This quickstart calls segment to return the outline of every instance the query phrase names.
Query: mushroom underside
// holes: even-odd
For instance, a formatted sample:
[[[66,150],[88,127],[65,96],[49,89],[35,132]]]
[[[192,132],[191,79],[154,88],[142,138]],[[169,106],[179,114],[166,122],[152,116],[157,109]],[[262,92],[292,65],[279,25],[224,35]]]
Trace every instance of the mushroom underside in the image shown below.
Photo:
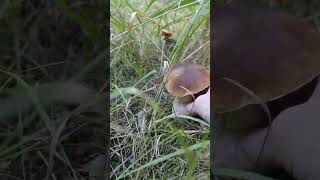
[[[258,129],[266,127],[269,125],[269,121],[268,117],[266,113],[260,104],[251,104],[234,111],[223,113],[216,113],[216,121],[218,128],[217,128],[219,132],[236,132],[242,134],[246,134]],[[266,104],[271,114],[271,121],[273,121],[280,113],[288,108],[307,102],[313,94],[316,87],[318,83],[318,76],[310,82],[293,92],[288,94],[287,95],[275,100],[266,102]]]

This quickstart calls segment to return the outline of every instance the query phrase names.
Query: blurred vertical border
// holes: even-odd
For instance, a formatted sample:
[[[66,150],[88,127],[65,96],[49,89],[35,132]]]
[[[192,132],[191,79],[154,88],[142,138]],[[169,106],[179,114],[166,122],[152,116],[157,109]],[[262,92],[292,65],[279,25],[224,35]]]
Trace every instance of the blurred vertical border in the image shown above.
[[[109,70],[108,62],[109,58],[109,0],[94,0],[90,1],[80,0],[75,1],[65,0],[1,0],[0,5],[0,120],[0,179],[31,179],[108,179],[107,171],[109,132],[108,122],[109,82],[108,78]]]

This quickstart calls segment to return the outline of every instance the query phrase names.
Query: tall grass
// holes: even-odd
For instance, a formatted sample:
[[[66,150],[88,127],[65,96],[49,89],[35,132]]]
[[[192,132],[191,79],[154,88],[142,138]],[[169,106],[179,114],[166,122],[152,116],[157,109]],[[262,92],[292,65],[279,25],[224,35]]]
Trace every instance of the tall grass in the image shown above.
[[[177,116],[172,111],[172,98],[164,89],[162,81],[162,69],[164,61],[168,61],[170,65],[183,61],[201,64],[209,67],[209,30],[210,0],[188,0],[174,1],[166,0],[158,1],[150,0],[143,2],[135,0],[111,0],[111,8],[111,36],[110,40],[111,48],[110,68],[111,82],[111,103],[110,110],[111,120],[110,124],[111,138],[110,156],[111,160],[111,179],[205,179],[209,179],[209,161],[207,157],[209,152],[209,128],[199,119],[187,116]],[[160,34],[162,29],[168,29],[175,32],[173,37],[176,41],[174,48],[169,52],[165,50],[165,43]]]

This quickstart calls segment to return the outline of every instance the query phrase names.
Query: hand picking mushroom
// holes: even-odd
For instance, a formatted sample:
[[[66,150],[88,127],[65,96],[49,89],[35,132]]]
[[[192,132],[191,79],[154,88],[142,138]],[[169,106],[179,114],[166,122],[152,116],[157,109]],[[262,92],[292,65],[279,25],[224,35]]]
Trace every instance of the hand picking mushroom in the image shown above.
[[[320,104],[320,83],[316,88],[314,93],[307,103],[290,108],[282,112],[274,121],[272,125],[263,150],[261,152],[259,159],[257,158],[269,128],[266,128],[249,133],[248,135],[240,137],[229,134],[225,134],[217,139],[215,146],[215,162],[228,168],[233,168],[245,170],[253,170],[262,173],[268,173],[273,172],[277,169],[283,169],[294,178],[298,180],[313,180],[320,179],[320,173],[319,169],[320,165],[320,145],[318,141],[320,138],[320,130],[319,132],[320,123],[319,118],[320,114],[319,110]]]
[[[214,53],[214,62],[213,81],[215,84],[214,104],[213,109],[218,113],[229,112],[240,108],[250,104],[260,104],[255,101],[248,94],[232,84],[222,79],[225,77],[234,80],[250,90],[266,102],[278,99],[298,89],[320,74],[320,53],[319,49],[320,43],[320,34],[313,31],[311,27],[304,21],[290,14],[268,8],[262,8],[253,0],[233,0],[228,5],[215,6],[215,16],[214,21],[216,29],[215,34],[215,46],[210,48]]]
[[[170,94],[176,97],[174,101],[174,107],[177,107],[177,112],[181,114],[188,115],[193,114],[191,109],[187,110],[187,109],[183,107],[179,108],[179,104],[188,104],[193,102],[200,96],[204,94],[208,91],[210,84],[210,74],[208,69],[200,65],[195,64],[181,63],[182,64],[177,64],[172,67],[166,74],[164,79],[166,88]]]
[[[204,120],[209,123],[210,123],[210,87],[206,94],[198,96],[195,100],[194,102],[186,103],[185,104],[179,103],[176,101],[174,101],[173,107],[175,111],[181,114],[188,115],[199,116]]]

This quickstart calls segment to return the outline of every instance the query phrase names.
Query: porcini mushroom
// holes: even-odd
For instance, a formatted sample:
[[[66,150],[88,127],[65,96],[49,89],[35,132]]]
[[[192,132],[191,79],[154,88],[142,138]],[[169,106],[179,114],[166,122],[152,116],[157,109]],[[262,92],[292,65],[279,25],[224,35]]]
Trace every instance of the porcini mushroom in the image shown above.
[[[262,124],[266,126],[266,113],[261,110],[261,102],[265,103],[271,109],[272,119],[278,115],[281,111],[291,106],[305,102],[306,98],[301,98],[304,96],[309,98],[314,88],[315,80],[318,76],[320,72],[320,34],[314,31],[303,21],[292,15],[267,8],[263,8],[256,4],[257,2],[253,0],[234,0],[227,4],[215,7],[215,16],[214,20],[215,28],[214,45],[210,48],[214,52],[213,73],[213,81],[214,85],[213,104],[211,109],[219,119],[228,119],[229,123],[234,129],[247,131],[253,129]],[[258,101],[245,91],[226,79],[231,79],[248,89],[261,100]],[[309,88],[305,89],[299,93],[295,93],[304,87],[309,84]],[[290,93],[296,95],[287,98]]]
[[[166,74],[164,79],[166,88],[170,94],[177,97],[180,103],[192,102],[193,99],[202,94],[206,93],[210,85],[210,73],[208,69],[200,65],[194,64],[185,63],[181,63],[173,66]]]
[[[166,39],[170,38],[173,34],[173,32],[166,29],[162,29],[161,31],[161,35],[164,36],[165,40]]]
[[[222,78],[230,78],[249,89],[265,102],[271,101],[282,97],[298,89],[319,75],[320,69],[320,34],[313,31],[306,23],[291,15],[266,8],[261,8],[255,5],[253,0],[235,0],[224,6],[217,6],[215,9],[215,44],[212,48],[214,59],[213,79],[214,85],[214,101],[213,108],[216,113],[221,113],[233,111],[241,108],[249,104],[257,104],[257,102],[245,92]]]

